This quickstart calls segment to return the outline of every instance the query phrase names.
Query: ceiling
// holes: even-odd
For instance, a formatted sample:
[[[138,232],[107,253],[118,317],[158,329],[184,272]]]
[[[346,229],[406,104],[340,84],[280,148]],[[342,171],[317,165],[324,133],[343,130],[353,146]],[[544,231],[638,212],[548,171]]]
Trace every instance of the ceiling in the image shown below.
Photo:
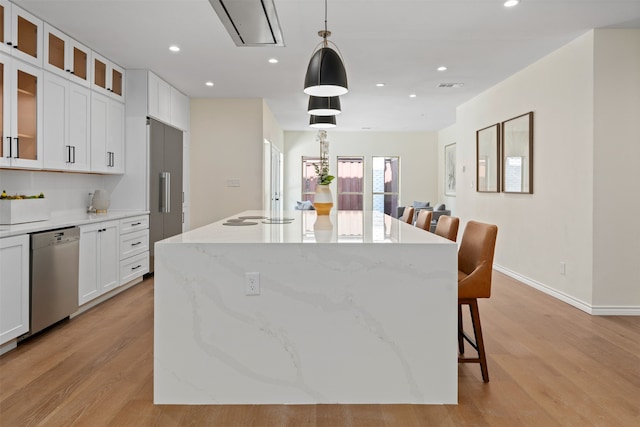
[[[349,93],[341,97],[343,113],[337,117],[337,130],[406,131],[439,130],[454,123],[457,106],[593,28],[640,28],[640,0],[524,0],[514,8],[503,8],[503,0],[328,0],[328,29],[344,58],[349,80]],[[309,59],[320,39],[316,32],[324,27],[324,0],[274,0],[284,37],[285,47],[236,47],[207,0],[13,0],[19,5],[127,69],[149,68],[191,98],[264,98],[284,130],[308,130],[307,97],[303,93],[303,81]],[[461,88],[438,88],[439,83],[464,83]],[[172,43],[181,46],[181,52],[173,53],[167,49]],[[435,70],[442,65],[449,67],[444,73]],[[278,58],[278,64],[269,64],[269,58]],[[213,87],[204,86],[206,81],[215,82]],[[385,87],[375,87],[381,81]]]

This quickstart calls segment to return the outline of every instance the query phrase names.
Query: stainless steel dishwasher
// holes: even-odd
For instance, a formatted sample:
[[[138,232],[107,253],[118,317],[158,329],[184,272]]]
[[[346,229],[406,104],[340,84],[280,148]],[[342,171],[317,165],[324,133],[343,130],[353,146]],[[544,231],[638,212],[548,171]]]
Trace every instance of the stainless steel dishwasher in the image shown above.
[[[36,333],[49,326],[67,317],[78,309],[79,252],[79,244],[80,232],[78,227],[70,227],[31,234],[31,241],[30,320],[30,328],[29,335]]]

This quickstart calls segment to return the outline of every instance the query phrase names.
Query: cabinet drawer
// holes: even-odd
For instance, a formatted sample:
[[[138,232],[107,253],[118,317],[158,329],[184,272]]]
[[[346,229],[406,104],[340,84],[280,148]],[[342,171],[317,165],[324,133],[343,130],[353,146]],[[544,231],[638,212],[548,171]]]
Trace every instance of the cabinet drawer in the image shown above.
[[[124,284],[134,279],[143,275],[149,271],[149,252],[145,252],[122,261],[120,264],[120,285]]]
[[[120,238],[120,260],[145,252],[149,250],[149,229],[139,231],[121,235]]]
[[[124,234],[132,232],[149,228],[149,219],[148,215],[143,215],[139,216],[122,219],[120,221],[120,234]]]

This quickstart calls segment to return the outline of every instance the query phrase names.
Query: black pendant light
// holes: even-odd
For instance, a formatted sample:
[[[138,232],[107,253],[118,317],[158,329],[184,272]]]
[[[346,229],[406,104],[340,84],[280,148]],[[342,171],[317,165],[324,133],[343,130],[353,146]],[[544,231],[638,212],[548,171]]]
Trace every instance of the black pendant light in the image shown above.
[[[309,62],[305,78],[304,92],[309,95],[321,97],[330,97],[342,95],[348,92],[348,87],[346,71],[342,60],[339,54],[333,48],[329,47],[329,43],[327,39],[331,34],[327,29],[327,0],[325,0],[325,29],[317,34],[324,39],[318,46],[323,46],[314,52]]]
[[[327,129],[332,128],[336,126],[336,116],[321,116],[311,115],[309,124],[311,128],[320,129]]]
[[[308,113],[313,115],[322,116],[334,116],[341,113],[341,108],[340,99],[338,96],[332,97],[322,97],[310,96],[308,104]]]

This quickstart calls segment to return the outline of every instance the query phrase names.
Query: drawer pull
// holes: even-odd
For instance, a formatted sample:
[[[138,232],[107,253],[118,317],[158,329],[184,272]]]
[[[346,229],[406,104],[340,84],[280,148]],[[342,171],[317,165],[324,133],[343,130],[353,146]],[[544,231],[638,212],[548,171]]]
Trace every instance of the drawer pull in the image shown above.
[[[138,223],[132,223],[131,225],[132,227],[135,226],[141,225],[141,222],[136,222]]]
[[[133,271],[138,269],[142,267],[142,265],[137,265],[136,267],[132,267],[131,270]]]
[[[143,242],[137,241],[139,242],[132,243],[131,246],[136,246],[142,243]]]

